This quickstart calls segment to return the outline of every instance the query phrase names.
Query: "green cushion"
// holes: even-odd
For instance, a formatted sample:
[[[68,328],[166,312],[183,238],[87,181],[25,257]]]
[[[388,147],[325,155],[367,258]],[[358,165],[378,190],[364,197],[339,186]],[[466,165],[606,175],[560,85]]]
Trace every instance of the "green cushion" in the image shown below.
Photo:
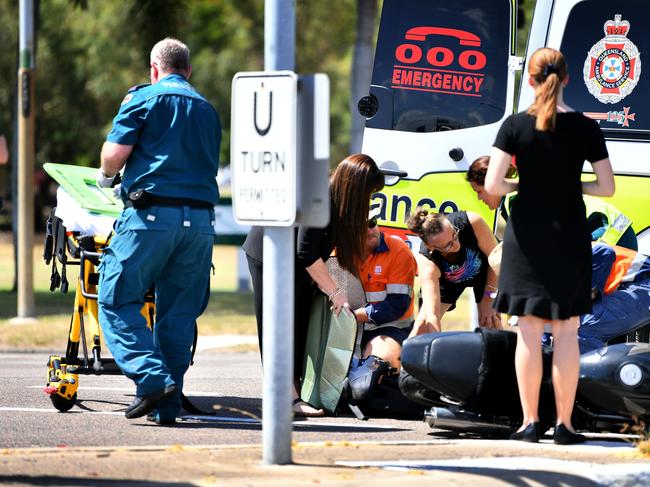
[[[123,202],[113,194],[113,188],[100,188],[96,186],[95,180],[96,168],[91,168],[71,165],[51,163],[46,163],[43,167],[46,172],[83,208],[91,212],[112,217],[118,217],[123,209]]]
[[[352,358],[357,331],[356,319],[342,311],[337,317],[331,312],[328,298],[322,294],[315,297],[312,303],[306,346],[302,386],[300,395],[302,400],[317,408],[323,408],[330,413],[334,413],[341,395],[344,380],[347,375]]]

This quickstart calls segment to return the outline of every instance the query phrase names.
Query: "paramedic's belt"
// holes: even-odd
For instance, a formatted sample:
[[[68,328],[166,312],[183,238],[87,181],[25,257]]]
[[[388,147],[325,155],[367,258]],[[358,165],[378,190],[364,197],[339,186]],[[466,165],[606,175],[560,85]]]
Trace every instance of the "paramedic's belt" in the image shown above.
[[[195,208],[203,208],[210,209],[215,208],[213,204],[208,202],[189,198],[184,198],[166,197],[153,195],[142,190],[138,190],[128,194],[129,199],[124,204],[125,208],[147,209],[153,206],[176,207],[180,207],[187,206]]]

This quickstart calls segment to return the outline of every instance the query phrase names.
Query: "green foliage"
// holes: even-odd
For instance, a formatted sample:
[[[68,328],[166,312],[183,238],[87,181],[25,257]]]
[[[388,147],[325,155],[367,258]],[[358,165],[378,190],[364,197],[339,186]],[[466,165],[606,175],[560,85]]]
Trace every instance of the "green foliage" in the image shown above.
[[[36,58],[36,161],[39,166],[44,162],[64,162],[83,165],[97,165],[100,148],[121,100],[130,86],[148,81],[148,58],[150,49],[156,41],[166,36],[176,36],[187,42],[192,51],[193,83],[219,110],[224,131],[221,157],[223,165],[229,161],[231,81],[237,71],[263,70],[264,61],[264,0],[49,0],[40,3],[40,20]],[[326,72],[331,82],[331,155],[333,165],[347,155],[349,143],[350,115],[349,110],[350,70],[356,25],[357,0],[335,0],[328,2],[301,0],[296,3],[296,71],[302,73]],[[12,119],[16,96],[18,9],[15,0],[0,0],[0,43],[4,47],[0,62],[0,126],[11,142],[14,129]],[[527,0],[522,4],[526,25],[518,33],[518,53],[522,55],[535,1]],[[0,186],[9,187],[5,168],[0,168]]]
[[[231,85],[233,75],[239,71],[263,70],[264,49],[264,0],[48,0],[40,3],[36,61],[36,160],[39,167],[45,162],[61,162],[85,165],[97,165],[100,148],[121,100],[130,86],[149,81],[148,56],[153,43],[167,36],[179,37],[191,47],[193,68],[192,83],[218,108],[224,129],[221,159],[224,164],[229,161],[229,140]],[[302,0],[297,3],[296,71],[302,73],[325,72],[330,76],[332,89],[332,162],[336,163],[347,154],[349,118],[348,105],[350,60],[354,39],[356,0],[336,0],[329,2]],[[0,41],[4,49],[0,61],[0,126],[11,141],[13,135],[12,112],[16,95],[18,8],[15,0],[0,0]],[[0,173],[0,185],[8,186],[6,175],[4,185]]]

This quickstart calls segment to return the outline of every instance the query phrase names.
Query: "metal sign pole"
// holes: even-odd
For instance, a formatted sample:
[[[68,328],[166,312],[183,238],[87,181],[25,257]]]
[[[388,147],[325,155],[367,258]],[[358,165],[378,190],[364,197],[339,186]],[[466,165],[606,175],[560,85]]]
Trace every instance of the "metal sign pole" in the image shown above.
[[[34,208],[33,181],[34,177],[34,81],[33,77],[34,67],[33,53],[34,49],[34,31],[33,27],[34,11],[34,0],[21,0],[19,5],[20,27],[20,57],[18,75],[18,112],[19,116],[18,131],[18,165],[17,218],[18,222],[17,255],[17,318],[12,322],[19,322],[30,319],[34,314],[33,270]]]
[[[294,280],[294,266],[295,240],[293,227],[265,227],[263,243],[264,266],[263,281],[263,352],[264,374],[263,397],[263,463],[267,465],[291,463],[291,429],[292,425],[291,392],[293,373]],[[295,70],[295,0],[265,0],[265,71]]]

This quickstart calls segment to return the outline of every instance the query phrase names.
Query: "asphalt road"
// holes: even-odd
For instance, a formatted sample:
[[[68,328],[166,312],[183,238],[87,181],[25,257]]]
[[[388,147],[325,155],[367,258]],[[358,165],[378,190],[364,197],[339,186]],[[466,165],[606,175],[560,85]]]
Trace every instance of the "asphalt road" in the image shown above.
[[[217,413],[215,418],[196,419],[184,418],[174,427],[159,427],[142,419],[126,420],[123,411],[133,399],[135,388],[131,381],[120,375],[79,375],[78,404],[68,412],[60,414],[43,391],[46,380],[48,353],[0,353],[0,381],[2,388],[0,399],[0,448],[119,446],[173,445],[258,444],[262,442],[261,419],[262,403],[262,370],[257,353],[200,352],[186,375],[184,390],[186,395],[200,409]],[[294,422],[293,441],[426,441],[430,428],[422,422],[375,419],[364,422],[351,418],[314,418]]]
[[[471,438],[449,432],[433,431],[424,422],[374,419],[365,422],[350,418],[314,418],[294,422],[293,433],[295,466],[278,470],[261,466],[261,415],[262,371],[257,354],[220,351],[201,351],[186,376],[185,394],[199,407],[217,414],[203,419],[186,415],[175,427],[159,427],[142,419],[126,420],[123,413],[136,391],[131,381],[120,375],[80,376],[78,403],[66,414],[57,411],[44,391],[48,353],[0,353],[0,484],[13,486],[36,485],[183,485],[250,485],[355,485],[371,482],[379,487],[409,482],[413,486],[449,483],[462,487],[481,485],[558,485],[593,486],[615,484],[621,486],[650,485],[650,463],[637,455],[631,443],[616,438],[591,435],[588,444],[568,447],[556,446],[548,438],[539,444]],[[88,475],[98,479],[90,483]]]

